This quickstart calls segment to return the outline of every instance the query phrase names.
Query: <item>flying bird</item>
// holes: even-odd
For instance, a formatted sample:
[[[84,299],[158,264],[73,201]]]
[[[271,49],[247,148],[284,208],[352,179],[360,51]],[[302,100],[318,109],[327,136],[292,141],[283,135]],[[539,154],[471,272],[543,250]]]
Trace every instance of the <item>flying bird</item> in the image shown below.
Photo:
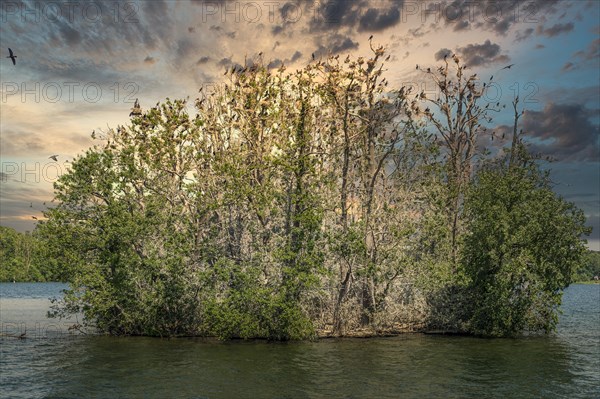
[[[511,64],[506,66],[502,68],[501,69],[501,70],[508,69],[509,69],[516,64]]]
[[[51,159],[56,162],[58,161],[57,157],[59,156],[57,155],[52,155],[48,158]]]
[[[13,65],[16,65],[16,60],[17,56],[15,55],[14,54],[11,48],[8,48],[9,52],[10,55],[5,58],[11,58]]]
[[[32,216],[32,219],[37,220],[38,220],[38,218],[34,216]]]

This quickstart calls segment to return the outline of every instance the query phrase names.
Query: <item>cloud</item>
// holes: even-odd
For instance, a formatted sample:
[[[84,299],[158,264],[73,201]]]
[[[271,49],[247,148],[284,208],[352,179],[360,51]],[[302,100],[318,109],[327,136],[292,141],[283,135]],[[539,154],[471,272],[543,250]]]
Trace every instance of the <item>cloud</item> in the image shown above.
[[[435,60],[437,61],[442,60],[446,57],[450,56],[454,53],[449,49],[447,48],[442,48],[434,54]]]
[[[276,59],[272,61],[267,65],[268,70],[269,69],[273,69],[278,68],[282,65],[283,65],[283,61],[280,59]]]
[[[600,56],[600,39],[594,39],[588,46],[585,50],[581,50],[575,53],[574,56],[579,58],[585,61],[597,61]]]
[[[600,133],[599,126],[591,121],[598,116],[598,109],[594,110],[588,109],[582,104],[562,104],[548,103],[542,111],[527,111],[523,117],[523,128],[528,136],[536,139],[532,144],[532,149],[545,155],[550,155],[561,161],[599,161],[599,143]]]
[[[571,22],[564,24],[556,24],[546,30],[543,25],[539,25],[536,30],[536,35],[543,35],[547,37],[554,37],[559,35],[565,33],[571,32],[574,28],[574,24]]]
[[[506,62],[510,60],[508,56],[500,54],[501,50],[500,45],[493,43],[489,39],[481,44],[470,44],[464,47],[457,48],[458,53],[461,54],[465,64],[472,67],[475,66],[483,66],[500,62]]]
[[[501,1],[495,0],[454,0],[438,3],[440,11],[446,26],[453,26],[453,30],[458,31],[470,28],[493,32],[504,37],[514,26],[518,26],[525,22],[537,22],[559,11],[555,6],[559,4],[559,0],[549,0],[534,2],[524,2],[512,0]],[[514,17],[519,14],[519,18]]]
[[[295,62],[296,61],[300,58],[302,57],[302,53],[300,51],[296,51],[292,56],[290,60],[291,62]]]
[[[326,43],[320,45],[314,53],[315,57],[324,57],[330,54],[335,54],[345,52],[351,50],[357,49],[359,46],[358,42],[354,42],[350,37],[339,34],[336,33],[325,38]]]
[[[572,70],[576,68],[575,64],[571,62],[567,62],[561,69],[562,72],[567,72]]]
[[[455,31],[460,31],[467,30],[470,26],[470,24],[468,20],[464,20],[457,23],[455,25],[453,29]]]
[[[329,1],[318,4],[318,8],[315,11],[315,18],[311,19],[310,27],[311,31],[321,31],[336,30],[339,28],[344,26],[351,27],[355,26],[360,16],[360,8],[365,2],[357,1],[359,2],[343,0],[329,0]]]
[[[369,8],[361,17],[359,23],[359,31],[381,31],[397,24],[400,19],[400,8],[394,7],[386,10],[382,10],[374,8]]]
[[[528,28],[523,31],[517,31],[515,36],[515,40],[516,42],[520,42],[525,40],[532,36],[534,29],[532,28]]]
[[[312,11],[316,18],[311,19],[310,27],[311,31],[334,31],[344,28],[352,28],[361,31],[382,31],[396,25],[400,22],[401,12],[405,0],[387,0],[378,2],[363,0],[330,0],[319,3],[307,2],[311,4],[318,4],[317,9]],[[382,7],[373,7],[379,3]]]

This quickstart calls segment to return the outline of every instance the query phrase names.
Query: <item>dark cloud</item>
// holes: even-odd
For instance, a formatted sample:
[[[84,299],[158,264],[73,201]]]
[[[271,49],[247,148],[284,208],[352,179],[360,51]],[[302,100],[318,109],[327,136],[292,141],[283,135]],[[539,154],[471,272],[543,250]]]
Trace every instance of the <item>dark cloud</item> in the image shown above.
[[[539,25],[536,30],[536,35],[543,35],[549,37],[554,37],[561,34],[571,32],[574,28],[574,24],[571,22],[564,24],[556,24],[546,30],[543,25]]]
[[[505,55],[500,54],[501,50],[500,45],[493,43],[488,39],[483,44],[470,44],[464,47],[458,48],[458,52],[462,57],[465,64],[469,66],[483,66],[495,63],[509,61],[509,57]]]
[[[533,28],[528,28],[523,31],[517,31],[515,36],[515,40],[516,42],[520,42],[525,40],[529,38],[533,34],[534,30]]]
[[[232,64],[232,60],[230,56],[229,58],[223,58],[216,64],[219,66],[228,66]]]
[[[349,37],[342,35],[338,34],[334,34],[326,38],[326,43],[319,46],[317,50],[314,53],[316,57],[324,57],[330,54],[334,54],[356,49],[359,47],[359,43],[354,41]]]
[[[450,56],[454,53],[449,49],[445,48],[443,48],[436,52],[434,56],[436,61],[442,60],[446,57]]]
[[[542,111],[527,111],[523,118],[523,128],[528,137],[536,139],[531,145],[533,151],[552,156],[561,161],[599,161],[599,143],[600,133],[599,126],[593,122],[598,114],[598,109],[594,110],[588,109],[582,104],[562,104],[548,103]]]
[[[298,51],[296,51],[292,56],[290,60],[291,62],[295,62],[296,61],[302,57],[302,53]]]
[[[451,25],[458,31],[471,27],[494,32],[504,37],[514,26],[518,26],[525,22],[536,23],[559,11],[555,6],[559,4],[559,0],[551,0],[526,2],[515,0],[480,0],[476,1],[470,0],[456,0],[437,3],[440,12],[432,12],[430,17],[438,16],[442,18],[446,25]],[[520,15],[516,19],[515,15]]]
[[[470,24],[468,20],[464,20],[457,23],[455,25],[453,29],[455,31],[460,31],[467,30],[470,26]]]
[[[60,29],[61,34],[64,41],[66,45],[73,46],[78,45],[81,41],[82,37],[79,31],[72,28],[72,27],[65,23],[66,24],[61,24]]]
[[[268,70],[269,69],[273,69],[278,68],[282,65],[283,65],[283,61],[279,59],[276,59],[272,61],[267,65]]]
[[[315,18],[312,19],[310,27],[312,31],[325,31],[339,28],[343,26],[354,27],[358,21],[361,13],[360,11],[361,7],[365,5],[365,1],[333,0],[329,0],[322,3],[318,3],[318,8],[314,11]]]
[[[400,9],[395,7],[386,10],[382,10],[374,8],[369,8],[361,17],[359,23],[359,31],[381,31],[397,24],[400,19]]]

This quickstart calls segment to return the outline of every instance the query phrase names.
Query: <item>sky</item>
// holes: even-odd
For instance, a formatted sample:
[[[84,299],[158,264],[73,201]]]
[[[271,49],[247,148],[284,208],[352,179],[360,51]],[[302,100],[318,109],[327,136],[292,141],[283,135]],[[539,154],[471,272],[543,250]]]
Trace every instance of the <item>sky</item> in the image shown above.
[[[385,75],[393,86],[411,86],[436,93],[416,67],[438,67],[445,54],[457,54],[483,82],[493,76],[496,83],[485,94],[484,101],[509,105],[517,94],[526,110],[520,125],[528,136],[532,151],[552,157],[551,175],[556,192],[582,209],[594,231],[587,241],[590,248],[600,251],[600,57],[600,2],[583,0],[494,1],[490,0],[421,1],[395,0],[283,0],[237,1],[233,0],[129,1],[0,1],[0,225],[31,231],[53,197],[52,183],[70,167],[68,162],[94,144],[90,134],[125,124],[136,97],[144,109],[168,98],[197,98],[199,88],[220,85],[226,68],[260,57],[271,67],[301,68],[313,59],[334,54],[369,55],[369,36],[392,55]],[[496,128],[513,123],[510,111],[495,117]],[[17,57],[15,66],[9,56],[9,47]]]

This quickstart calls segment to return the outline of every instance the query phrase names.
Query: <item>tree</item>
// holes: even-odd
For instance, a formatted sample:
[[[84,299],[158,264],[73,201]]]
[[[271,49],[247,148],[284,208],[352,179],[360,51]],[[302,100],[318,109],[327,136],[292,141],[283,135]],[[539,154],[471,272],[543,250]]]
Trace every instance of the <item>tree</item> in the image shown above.
[[[526,331],[551,331],[557,323],[557,310],[560,303],[561,291],[573,281],[574,272],[578,269],[586,252],[581,236],[588,233],[583,212],[553,193],[547,176],[521,146],[518,165],[507,156],[499,161],[488,164],[477,175],[476,181],[469,191],[465,202],[466,206],[468,233],[465,238],[463,259],[465,271],[470,280],[468,284],[472,302],[472,307],[468,323],[470,331],[477,334],[500,336],[514,335]]]
[[[569,282],[565,276],[578,260],[580,244],[575,237],[581,215],[555,197],[523,150],[513,151],[510,165],[488,166],[478,173],[474,161],[485,154],[474,149],[487,109],[476,104],[481,92],[456,60],[457,76],[450,79],[449,64],[439,70],[443,96],[434,102],[447,122],[441,122],[428,110],[421,112],[409,89],[387,87],[384,48],[371,46],[369,57],[321,58],[294,72],[266,67],[260,58],[226,70],[224,85],[196,100],[194,116],[186,100],[166,101],[144,111],[136,101],[130,124],[103,132],[102,142],[77,158],[55,185],[57,207],[47,211],[48,220],[39,223],[39,235],[48,242],[47,255],[59,260],[72,285],[56,314],[84,311],[85,321],[110,334],[175,335],[204,335],[232,338],[300,339],[322,334],[343,335],[359,331],[367,333],[423,328],[433,314],[446,314],[440,324],[470,323],[471,331],[494,334],[530,327],[549,325],[558,290]],[[501,299],[509,297],[519,305],[509,316],[485,320],[486,311],[506,312]],[[497,207],[509,207],[503,218],[510,228],[497,237],[494,213]],[[558,226],[551,237],[531,236],[543,222]],[[512,279],[514,267],[535,264],[524,281]],[[428,134],[419,116],[432,123],[438,134]],[[546,248],[551,240],[560,240],[556,254]],[[560,266],[543,257],[547,252],[561,260]],[[499,263],[494,257],[499,250],[506,254]],[[553,212],[544,216],[540,202]],[[507,240],[515,244],[515,249],[502,247]],[[463,303],[476,304],[458,312]]]
[[[60,268],[56,259],[47,256],[47,245],[36,229],[33,233],[20,233],[11,228],[0,226],[0,281],[34,282],[47,281],[67,281],[67,277]]]

